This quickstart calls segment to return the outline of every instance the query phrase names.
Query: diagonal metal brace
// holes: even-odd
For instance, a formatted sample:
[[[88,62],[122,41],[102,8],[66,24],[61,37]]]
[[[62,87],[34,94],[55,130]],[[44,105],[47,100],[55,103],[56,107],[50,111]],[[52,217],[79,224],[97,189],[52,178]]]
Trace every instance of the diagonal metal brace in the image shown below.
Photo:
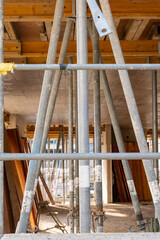
[[[86,0],[88,4],[91,11],[94,22],[97,30],[100,36],[100,37],[105,36],[111,33],[112,32],[108,23],[106,19],[100,9],[98,5],[95,0]]]

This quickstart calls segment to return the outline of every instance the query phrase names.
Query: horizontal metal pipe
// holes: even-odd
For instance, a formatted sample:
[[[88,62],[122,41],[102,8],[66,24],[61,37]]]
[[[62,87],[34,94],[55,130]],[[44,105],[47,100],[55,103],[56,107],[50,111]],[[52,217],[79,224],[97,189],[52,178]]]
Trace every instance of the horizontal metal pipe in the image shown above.
[[[160,64],[16,64],[16,67],[14,67],[14,70],[156,70],[160,69]]]
[[[53,153],[55,154],[51,153],[0,153],[0,161],[22,160],[31,160],[29,159],[36,160],[67,160],[73,160],[77,159],[82,160],[96,160],[100,159],[107,160],[117,160],[121,159],[126,160],[130,159],[131,160],[137,160],[146,159],[144,160],[151,159],[160,159],[160,153]]]

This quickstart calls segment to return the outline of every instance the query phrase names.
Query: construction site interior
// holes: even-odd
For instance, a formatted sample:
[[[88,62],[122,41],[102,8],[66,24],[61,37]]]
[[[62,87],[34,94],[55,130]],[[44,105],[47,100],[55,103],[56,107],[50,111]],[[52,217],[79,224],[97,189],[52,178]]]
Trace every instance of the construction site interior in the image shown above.
[[[34,240],[102,239],[113,240],[160,240],[160,133],[158,125],[160,114],[160,0],[4,0],[0,0],[0,194],[0,239],[5,240],[13,239]]]

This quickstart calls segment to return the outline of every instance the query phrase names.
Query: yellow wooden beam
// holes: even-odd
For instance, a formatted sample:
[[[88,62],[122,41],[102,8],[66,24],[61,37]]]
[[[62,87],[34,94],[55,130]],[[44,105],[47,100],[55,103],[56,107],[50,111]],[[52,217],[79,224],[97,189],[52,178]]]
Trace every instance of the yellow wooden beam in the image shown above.
[[[7,59],[12,58],[12,59],[16,58],[20,59],[21,58],[26,59],[27,64],[28,63],[45,63],[48,50],[48,45],[49,45],[48,41],[46,42],[39,41],[29,42],[7,41],[5,41],[4,46],[4,57]],[[147,57],[150,56],[151,58],[155,57],[154,61],[159,62],[158,47],[158,41],[156,40],[144,40],[130,41],[122,40],[121,43],[123,53],[127,61],[131,63],[135,61],[135,63],[142,62],[140,63],[146,62]],[[110,43],[107,39],[106,41],[101,41],[99,42],[101,53],[103,57],[104,63],[111,63],[114,61],[113,54]],[[71,55],[75,56],[73,60],[76,64],[76,41],[70,41],[68,46],[67,55]],[[92,63],[92,45],[90,41],[88,43],[88,51],[89,63]],[[57,52],[57,57],[58,59],[62,43],[60,40],[59,42]]]
[[[17,40],[17,36],[16,31],[14,25],[14,23],[9,22],[5,22],[5,27],[10,39],[13,40]]]
[[[4,9],[5,21],[52,21],[55,7],[55,0],[21,0],[5,0],[4,5]],[[111,9],[114,17],[116,18],[129,19],[141,18],[146,19],[160,19],[160,4],[159,0],[154,0],[154,2],[149,0],[142,1],[140,0],[133,1],[129,0],[110,0]],[[72,17],[72,4],[71,0],[66,0],[64,11],[64,17]],[[88,8],[88,16],[92,16],[91,15]]]
[[[60,130],[60,126],[53,126],[55,127],[50,127],[49,135],[47,135],[51,138],[57,138],[59,134]],[[32,138],[33,138],[34,135],[35,125],[27,125],[27,129],[26,127],[27,133],[27,137]],[[90,125],[89,128],[89,134],[92,139],[94,132],[94,126]],[[64,126],[63,128],[64,132],[64,135],[67,136],[68,134],[68,126]],[[105,129],[104,125],[101,125],[101,131],[104,131]],[[75,138],[75,127],[73,127],[73,135]]]
[[[121,43],[122,49],[124,56],[158,56],[158,41],[156,40],[148,40],[132,41],[128,41],[122,40]],[[38,41],[40,42],[23,42],[21,43],[22,47],[22,56],[25,57],[42,57],[47,55],[49,42],[44,42]],[[113,54],[111,46],[109,41],[100,41],[99,43],[101,54],[104,56],[113,56]],[[72,55],[76,56],[76,41],[70,41],[68,47],[67,51],[67,55]],[[88,41],[88,55],[92,57],[92,45],[90,41]],[[60,41],[59,40],[57,51],[57,55],[58,57],[60,51],[62,42]]]
[[[136,56],[125,56],[124,59],[125,57],[125,62],[128,63],[135,63],[140,64],[145,63],[143,64],[147,63],[147,57],[143,56],[138,57]],[[31,58],[26,58],[26,63],[31,64],[45,64],[46,62],[46,57],[29,57]],[[112,57],[106,56],[108,57],[104,56],[103,57],[103,63],[108,64],[116,63],[115,62],[113,55]],[[160,58],[158,57],[150,57],[150,63],[160,63]],[[21,59],[17,58],[14,59],[13,58],[11,62],[17,63],[18,64],[20,60]],[[88,63],[91,64],[93,63],[93,61],[92,57],[89,57],[88,59]],[[73,61],[73,63],[77,63],[76,60],[76,58],[74,58]],[[65,63],[67,63],[67,58],[66,61]],[[59,58],[57,58],[56,63],[58,59]],[[18,59],[18,63],[17,60]]]
[[[8,40],[4,41],[4,52],[7,53],[16,53],[20,54],[21,52],[21,43],[18,41],[13,41]]]
[[[132,21],[131,25],[128,30],[125,37],[125,40],[133,40],[134,37],[141,24],[143,20],[135,19],[137,20],[133,20],[133,23]]]
[[[150,20],[149,19],[146,19],[142,20],[142,21],[134,36],[133,39],[134,40],[139,40],[143,32],[149,23]]]

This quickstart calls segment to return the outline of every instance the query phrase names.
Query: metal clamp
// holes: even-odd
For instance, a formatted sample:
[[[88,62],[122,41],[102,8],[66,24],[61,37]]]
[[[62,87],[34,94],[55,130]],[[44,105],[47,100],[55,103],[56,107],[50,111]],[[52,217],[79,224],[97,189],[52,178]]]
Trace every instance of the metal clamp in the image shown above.
[[[101,216],[103,218],[103,222],[106,220],[107,216],[106,216],[104,211],[93,211],[91,212],[92,226],[92,231],[95,232],[95,221],[99,219]]]
[[[73,219],[77,219],[78,217],[77,212],[79,211],[75,210],[73,213],[71,212],[67,214],[67,224],[69,227],[69,218],[72,217]]]
[[[146,220],[142,220],[140,221],[136,221],[136,225],[134,226],[135,225],[131,225],[128,229],[129,232],[133,232],[146,231],[146,227],[148,226],[148,222]],[[132,231],[133,227],[135,227],[134,231],[133,229]]]
[[[100,36],[100,37],[105,36],[111,33],[112,32],[108,23],[106,19],[100,9],[98,5],[95,0],[86,0],[88,4],[91,11],[94,22],[97,30]]]

